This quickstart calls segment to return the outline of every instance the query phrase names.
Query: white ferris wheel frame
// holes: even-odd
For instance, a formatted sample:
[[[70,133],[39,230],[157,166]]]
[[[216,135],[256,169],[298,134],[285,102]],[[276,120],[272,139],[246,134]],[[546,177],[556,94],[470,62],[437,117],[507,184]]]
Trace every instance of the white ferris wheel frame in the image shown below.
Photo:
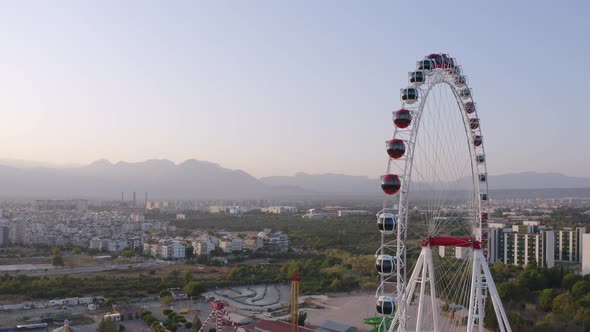
[[[473,137],[478,136],[483,137],[480,123],[477,129],[471,129],[470,119],[474,118],[479,119],[476,106],[472,113],[467,113],[465,103],[470,102],[474,104],[472,92],[467,99],[459,94],[464,89],[469,89],[466,77],[458,72],[447,69],[438,68],[424,71],[424,83],[412,85],[418,91],[418,100],[412,103],[402,100],[402,108],[410,111],[412,124],[406,128],[395,127],[393,138],[403,140],[406,147],[404,157],[397,159],[389,158],[386,175],[390,173],[393,164],[397,165],[402,171],[398,176],[401,183],[396,206],[386,208],[381,212],[394,212],[397,216],[396,226],[397,230],[395,241],[388,240],[388,235],[381,233],[381,245],[378,251],[381,255],[387,249],[396,251],[396,272],[391,275],[381,274],[376,296],[388,295],[387,286],[395,286],[394,296],[396,304],[393,320],[388,331],[408,332],[407,306],[416,286],[416,280],[421,277],[416,330],[421,331],[422,308],[425,304],[424,291],[426,282],[430,285],[434,330],[438,331],[436,314],[438,310],[435,301],[436,292],[432,281],[434,273],[430,246],[423,247],[409,282],[406,282],[406,249],[410,186],[416,140],[423,111],[430,92],[437,84],[446,84],[452,91],[462,116],[471,159],[471,169],[474,191],[473,198],[476,202],[472,227],[472,236],[481,244],[483,233],[487,234],[487,222],[482,223],[482,213],[487,212],[488,196],[484,202],[480,195],[488,193],[488,178],[484,144],[476,146]],[[475,329],[483,331],[485,300],[489,291],[500,330],[511,332],[508,320],[487,264],[484,248],[472,250],[473,268],[472,267],[469,301],[469,313],[466,331],[471,332]],[[454,84],[456,76],[461,76],[465,82],[459,85]],[[477,160],[478,156],[483,156],[482,163]],[[480,175],[485,175],[485,181],[481,181]]]

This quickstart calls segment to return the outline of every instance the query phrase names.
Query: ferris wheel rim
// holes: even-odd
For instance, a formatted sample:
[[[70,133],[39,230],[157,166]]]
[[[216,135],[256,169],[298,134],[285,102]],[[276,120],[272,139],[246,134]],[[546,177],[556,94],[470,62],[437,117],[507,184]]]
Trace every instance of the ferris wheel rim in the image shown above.
[[[482,222],[484,207],[488,205],[487,195],[488,191],[487,170],[481,125],[477,108],[471,90],[467,84],[466,76],[461,74],[459,69],[460,84],[455,84],[456,78],[449,72],[449,68],[434,68],[425,72],[424,76],[431,78],[436,75],[439,80],[421,84],[417,86],[413,85],[400,89],[402,106],[400,110],[394,112],[394,123],[396,119],[396,112],[403,112],[407,122],[412,122],[408,133],[409,123],[395,123],[395,129],[391,141],[402,139],[405,144],[405,152],[410,152],[409,156],[404,156],[404,165],[400,174],[396,174],[395,178],[399,178],[399,187],[393,187],[394,194],[398,195],[398,200],[397,208],[393,207],[397,214],[397,236],[395,240],[386,241],[383,231],[381,238],[381,245],[376,254],[383,255],[385,247],[392,247],[395,241],[397,274],[394,282],[391,275],[381,275],[381,282],[375,295],[383,297],[386,284],[396,285],[396,301],[400,304],[396,310],[396,316],[405,314],[405,306],[407,267],[406,255],[408,249],[407,242],[409,199],[408,195],[411,191],[416,138],[420,129],[421,118],[430,93],[438,84],[446,84],[451,90],[463,121],[463,126],[469,149],[469,158],[471,165],[471,179],[477,204],[476,215],[476,222],[472,227],[473,242],[479,244],[470,246],[475,250],[481,250],[484,234],[487,236],[487,212],[485,222]],[[390,171],[392,162],[397,159],[390,154],[386,174],[391,175]],[[410,81],[417,76],[409,72]],[[410,106],[418,101],[417,108]],[[382,211],[390,210],[385,205]],[[481,198],[485,192],[485,200]],[[391,194],[392,190],[388,192],[384,189],[386,193]],[[405,324],[400,319],[399,324]],[[485,181],[481,181],[483,174]],[[407,112],[412,109],[416,110]]]

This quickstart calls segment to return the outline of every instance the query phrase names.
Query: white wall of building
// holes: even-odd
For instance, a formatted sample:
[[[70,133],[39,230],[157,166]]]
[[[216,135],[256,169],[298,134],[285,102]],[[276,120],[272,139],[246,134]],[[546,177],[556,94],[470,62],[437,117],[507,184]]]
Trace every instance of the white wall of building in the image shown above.
[[[582,254],[582,273],[583,275],[590,274],[590,234],[583,234],[582,237],[582,246],[581,250]]]

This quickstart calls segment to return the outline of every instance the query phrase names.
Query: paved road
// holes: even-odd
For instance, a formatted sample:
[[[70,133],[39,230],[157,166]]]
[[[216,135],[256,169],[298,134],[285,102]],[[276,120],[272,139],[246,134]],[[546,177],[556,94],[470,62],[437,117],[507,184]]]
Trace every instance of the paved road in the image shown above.
[[[105,265],[85,267],[65,268],[31,270],[25,271],[18,271],[18,275],[37,276],[50,276],[66,274],[72,274],[89,273],[106,271],[120,269],[125,269],[137,267],[140,268],[147,268],[161,265],[160,261],[153,261],[151,262],[124,264]],[[11,272],[6,272],[10,275],[14,275],[17,274],[16,270]]]

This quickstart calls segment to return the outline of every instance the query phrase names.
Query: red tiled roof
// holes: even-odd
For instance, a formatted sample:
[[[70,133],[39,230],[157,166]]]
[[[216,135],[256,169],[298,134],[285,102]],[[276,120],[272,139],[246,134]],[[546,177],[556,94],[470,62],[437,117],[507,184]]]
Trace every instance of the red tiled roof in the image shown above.
[[[279,321],[275,321],[263,320],[258,322],[242,326],[243,330],[250,332],[250,331],[263,332],[267,331],[268,332],[291,332],[291,325],[285,322]],[[298,327],[297,332],[315,332],[317,331],[302,327]]]

